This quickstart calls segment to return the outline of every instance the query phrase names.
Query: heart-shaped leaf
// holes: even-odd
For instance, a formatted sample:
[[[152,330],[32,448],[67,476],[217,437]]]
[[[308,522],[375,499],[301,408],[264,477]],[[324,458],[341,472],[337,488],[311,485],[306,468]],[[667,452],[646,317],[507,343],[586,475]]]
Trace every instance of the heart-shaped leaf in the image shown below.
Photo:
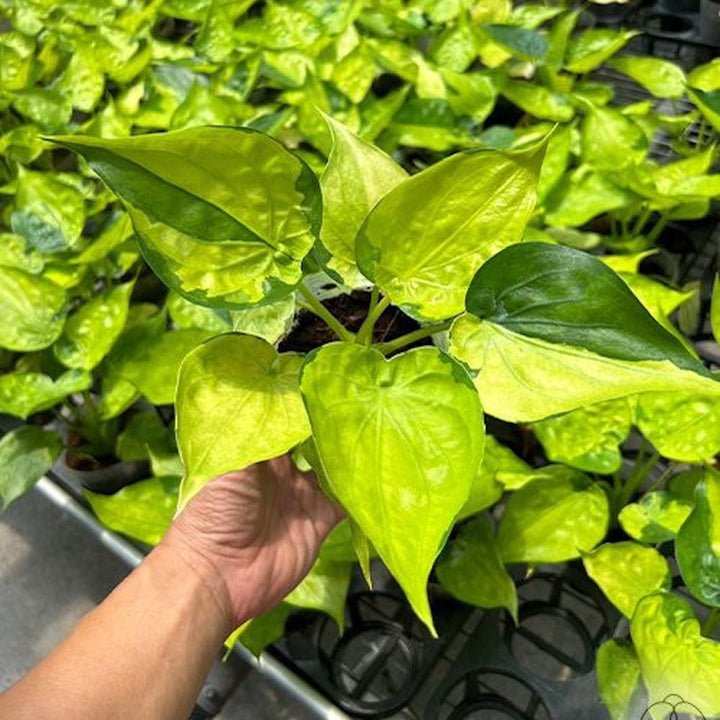
[[[510,563],[561,562],[579,557],[583,551],[589,551],[602,540],[606,533],[609,519],[609,508],[607,498],[602,489],[580,473],[566,471],[563,476],[537,479],[525,485],[511,495],[499,528],[498,545],[504,561]]]
[[[599,647],[596,657],[596,670],[599,693],[602,701],[609,713],[612,720],[634,720],[641,717],[646,707],[641,702],[639,697],[640,679],[640,666],[636,655],[631,645],[622,645],[614,640],[608,640]]]
[[[631,618],[639,600],[655,591],[670,588],[671,577],[667,562],[657,550],[643,546],[633,542],[606,543],[582,557],[587,574],[595,581],[606,596],[626,617]]]
[[[168,285],[182,295],[201,304],[233,308],[289,294],[302,276],[301,263],[318,236],[321,214],[321,198],[317,178],[307,165],[269,136],[247,128],[197,127],[169,133],[151,134],[123,139],[65,136],[52,140],[80,154],[126,205],[148,263]]]
[[[643,598],[638,604],[631,622],[631,634],[641,667],[643,680],[648,691],[650,703],[660,702],[669,695],[678,695],[684,700],[692,703],[707,719],[720,713],[720,644],[702,636],[699,623],[688,603],[679,597],[666,592],[659,592]]]
[[[520,151],[505,153],[486,151],[468,151],[451,156],[402,182],[381,199],[368,216],[357,237],[355,248],[357,263],[363,274],[383,289],[393,302],[418,319],[444,319],[462,312],[464,294],[475,272],[489,258],[503,248],[519,241],[535,202],[535,193],[544,151],[542,144]]]
[[[475,382],[486,411],[507,421],[533,421],[608,400],[644,392],[677,390],[703,392],[712,397],[720,397],[720,385],[678,339],[656,322],[624,283],[610,268],[586,253],[569,248],[534,242],[511,246],[489,260],[476,275],[468,291],[466,303],[469,314],[456,319],[451,331],[451,353],[478,373]]]
[[[622,528],[629,535],[642,543],[655,544],[673,539],[692,510],[692,503],[684,499],[677,497],[666,491],[658,491],[645,494],[638,502],[626,505],[619,514],[618,519]]]
[[[692,592],[701,602],[714,607],[720,607],[720,474],[708,469],[703,479],[697,485],[695,491],[695,507],[681,527],[675,541],[676,557],[683,579]]]
[[[417,615],[433,630],[432,619],[427,597],[427,580],[433,564],[480,468],[484,435],[482,413],[478,397],[464,368],[436,348],[416,348],[387,361],[377,350],[349,343],[332,343],[310,354],[302,371],[301,388],[311,422],[315,444],[330,490],[365,534],[402,587]]]
[[[518,604],[516,588],[504,565],[496,544],[492,527],[486,518],[480,517],[462,527],[457,537],[448,544],[437,563],[436,572],[439,581],[448,592],[463,602],[485,608],[506,608],[517,622]]]
[[[50,408],[72,393],[81,392],[90,388],[92,384],[92,377],[88,372],[79,370],[72,370],[64,373],[54,380],[49,376],[39,373],[9,373],[0,375],[0,412],[7,413],[25,419],[30,415]]]
[[[176,399],[178,445],[186,473],[181,487],[179,506],[184,506],[209,480],[218,475],[278,456],[302,442],[311,433],[298,385],[302,356],[292,353],[278,354],[272,346],[262,339],[247,335],[227,334],[212,339],[189,353],[183,362],[179,372]]]

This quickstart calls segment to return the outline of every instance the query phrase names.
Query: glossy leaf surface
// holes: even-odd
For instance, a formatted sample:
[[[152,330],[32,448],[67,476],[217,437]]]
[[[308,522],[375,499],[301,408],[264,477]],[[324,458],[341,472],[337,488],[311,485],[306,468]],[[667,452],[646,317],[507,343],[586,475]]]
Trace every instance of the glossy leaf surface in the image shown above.
[[[357,262],[364,275],[380,286],[393,302],[414,317],[427,320],[448,318],[462,311],[464,295],[472,277],[483,262],[504,247],[519,241],[535,201],[535,190],[544,148],[542,146],[507,154],[487,151],[477,151],[456,154],[411,177],[390,191],[373,209],[359,233],[356,243]]]
[[[94,297],[68,318],[61,336],[54,346],[54,351],[58,359],[68,368],[91,370],[101,361],[110,350],[122,331],[127,318],[130,296],[134,283],[130,282],[115,287]]]
[[[619,31],[603,28],[592,28],[584,31],[569,43],[566,56],[566,69],[574,73],[583,74],[587,73],[595,68],[617,52],[631,39],[639,33],[635,31]]]
[[[229,334],[217,337],[198,347],[187,356],[181,367],[178,379],[176,402],[178,444],[186,472],[180,492],[181,507],[211,479],[219,474],[244,468],[253,463],[279,456],[300,443],[311,433],[298,385],[302,357],[294,353],[278,354],[273,347],[263,340],[249,335]]]
[[[352,562],[334,562],[320,557],[315,563],[309,573],[297,587],[285,598],[285,602],[298,607],[324,612],[333,619],[341,630],[344,626],[345,605],[351,578]]]
[[[303,369],[301,384],[317,450],[329,488],[370,541],[402,587],[416,613],[432,629],[426,586],[429,573],[455,518],[466,500],[481,463],[484,434],[481,408],[470,379],[460,365],[435,348],[415,348],[388,361],[376,350],[352,344],[331,343],[310,354]]]
[[[629,56],[613,58],[608,64],[616,70],[630,77],[644,87],[656,97],[677,99],[684,95],[686,78],[681,68],[673,62],[653,57],[634,57]]]
[[[627,534],[639,541],[648,544],[657,544],[674,538],[692,510],[692,503],[667,491],[657,491],[645,494],[638,502],[626,505],[619,514],[620,525]]]
[[[503,560],[509,563],[563,562],[580,556],[582,552],[589,551],[602,540],[606,532],[609,519],[609,508],[605,493],[580,473],[566,477],[536,480],[525,485],[511,495],[499,527],[498,544]]]
[[[355,238],[366,217],[377,202],[394,187],[407,178],[407,173],[390,157],[375,146],[360,139],[345,126],[325,115],[332,136],[333,144],[326,168],[320,180],[323,198],[323,222],[321,232],[321,241],[333,257],[328,261],[329,269],[338,273],[347,285],[354,287],[368,282],[358,271],[355,260]]]
[[[448,544],[437,563],[436,574],[443,587],[452,595],[463,602],[483,608],[506,608],[517,622],[518,604],[516,588],[504,565],[496,544],[492,527],[486,518],[480,516],[462,527],[457,537]]]
[[[720,713],[720,685],[716,682],[720,672],[720,643],[704,638],[700,632],[700,624],[688,603],[679,597],[665,592],[659,592],[645,598],[639,602],[631,623],[631,634],[641,667],[643,680],[648,691],[650,703],[661,701],[671,693],[689,701],[708,718]]]
[[[588,574],[598,585],[605,595],[626,617],[631,618],[638,602],[644,597],[658,590],[669,589],[671,581],[670,571],[666,560],[657,550],[643,546],[633,542],[620,542],[601,545],[590,553],[583,556],[583,563]]]
[[[15,351],[28,352],[42,349],[52,344],[61,335],[66,311],[66,294],[62,288],[47,279],[8,267],[0,267],[0,346]]]
[[[634,720],[642,715],[645,709],[638,697],[638,691],[641,685],[640,667],[636,654],[631,645],[620,645],[616,640],[608,640],[599,647],[596,657],[596,671],[600,696],[612,720]]]
[[[582,142],[583,160],[592,167],[601,171],[619,171],[631,165],[640,163],[647,155],[649,148],[649,141],[642,129],[629,118],[616,109],[590,106],[587,111],[582,130]]]
[[[81,154],[127,207],[146,258],[157,274],[175,291],[202,304],[225,307],[237,307],[288,294],[301,278],[301,263],[319,233],[321,210],[318,182],[309,167],[268,136],[245,128],[199,127],[175,132],[111,140],[76,136],[58,137],[53,140]]]
[[[703,603],[715,607],[720,607],[720,474],[711,470],[706,470],[703,480],[697,484],[694,497],[695,505],[692,511],[679,530],[675,542],[676,557],[683,579],[695,597]]]
[[[0,440],[0,498],[2,502],[2,509],[6,509],[11,503],[32,487],[51,467],[61,452],[61,442],[56,433],[48,432],[37,426],[27,425],[8,432]]]
[[[25,419],[30,415],[51,408],[70,394],[89,389],[92,383],[91,375],[84,371],[73,370],[64,373],[54,380],[50,377],[41,373],[9,373],[0,375],[0,412],[6,413]]]

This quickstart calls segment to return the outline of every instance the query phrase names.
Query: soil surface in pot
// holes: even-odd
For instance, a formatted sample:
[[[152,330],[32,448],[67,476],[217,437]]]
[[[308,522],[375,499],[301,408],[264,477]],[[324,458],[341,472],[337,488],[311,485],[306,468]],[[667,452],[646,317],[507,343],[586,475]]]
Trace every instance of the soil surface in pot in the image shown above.
[[[279,344],[279,350],[283,352],[292,351],[306,353],[322,345],[339,340],[335,334],[324,321],[308,311],[303,310],[298,314],[294,328]],[[370,301],[370,293],[357,290],[349,294],[341,295],[323,301],[323,305],[350,331],[357,332],[360,328],[367,315]],[[373,334],[373,343],[386,342],[418,329],[421,325],[397,308],[390,307],[382,314],[376,323]],[[431,345],[432,341],[428,338],[412,344],[403,349],[423,345]]]

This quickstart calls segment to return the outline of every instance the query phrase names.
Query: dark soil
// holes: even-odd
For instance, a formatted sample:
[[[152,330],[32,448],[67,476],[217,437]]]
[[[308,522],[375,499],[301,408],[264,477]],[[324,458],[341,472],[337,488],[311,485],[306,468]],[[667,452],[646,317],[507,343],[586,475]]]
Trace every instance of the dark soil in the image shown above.
[[[322,345],[339,340],[334,332],[326,325],[324,321],[308,311],[301,311],[297,317],[295,328],[278,344],[281,352],[292,351],[306,353]],[[341,295],[324,301],[323,305],[350,331],[357,332],[360,328],[367,315],[370,299],[370,293],[362,291],[354,291],[348,295]],[[390,307],[382,314],[376,323],[373,335],[373,342],[386,342],[418,329],[420,325],[397,308]],[[431,339],[425,339],[407,347],[432,344]]]

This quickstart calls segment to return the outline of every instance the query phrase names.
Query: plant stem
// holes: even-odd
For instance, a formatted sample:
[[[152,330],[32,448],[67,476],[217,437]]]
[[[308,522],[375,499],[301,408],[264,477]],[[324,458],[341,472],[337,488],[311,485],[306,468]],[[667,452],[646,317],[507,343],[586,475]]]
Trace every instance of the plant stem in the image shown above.
[[[669,218],[666,216],[661,216],[652,229],[646,237],[649,243],[654,243],[658,237],[669,222]]]
[[[412,343],[451,328],[450,327],[453,321],[449,320],[444,322],[422,328],[406,334],[388,342],[378,344],[376,348],[385,354],[394,352]]]
[[[639,216],[633,227],[631,231],[632,237],[635,237],[639,235],[651,216],[651,210],[647,207],[645,207]]]
[[[654,453],[647,461],[643,462],[643,456],[640,454],[633,472],[624,485],[618,497],[618,509],[622,509],[630,501],[637,490],[653,468],[657,463],[660,457],[658,453]]]
[[[370,346],[372,339],[372,335],[374,327],[378,319],[390,304],[389,296],[385,296],[373,306],[371,301],[371,308],[365,320],[357,333],[357,341]]]
[[[353,342],[355,338],[354,334],[347,330],[322,304],[305,285],[300,284],[298,290],[306,302],[305,307],[311,312],[323,320],[335,333],[340,339],[349,342]]]
[[[711,610],[708,616],[703,623],[701,629],[701,634],[706,637],[710,637],[715,627],[720,621],[720,608],[715,607]]]

